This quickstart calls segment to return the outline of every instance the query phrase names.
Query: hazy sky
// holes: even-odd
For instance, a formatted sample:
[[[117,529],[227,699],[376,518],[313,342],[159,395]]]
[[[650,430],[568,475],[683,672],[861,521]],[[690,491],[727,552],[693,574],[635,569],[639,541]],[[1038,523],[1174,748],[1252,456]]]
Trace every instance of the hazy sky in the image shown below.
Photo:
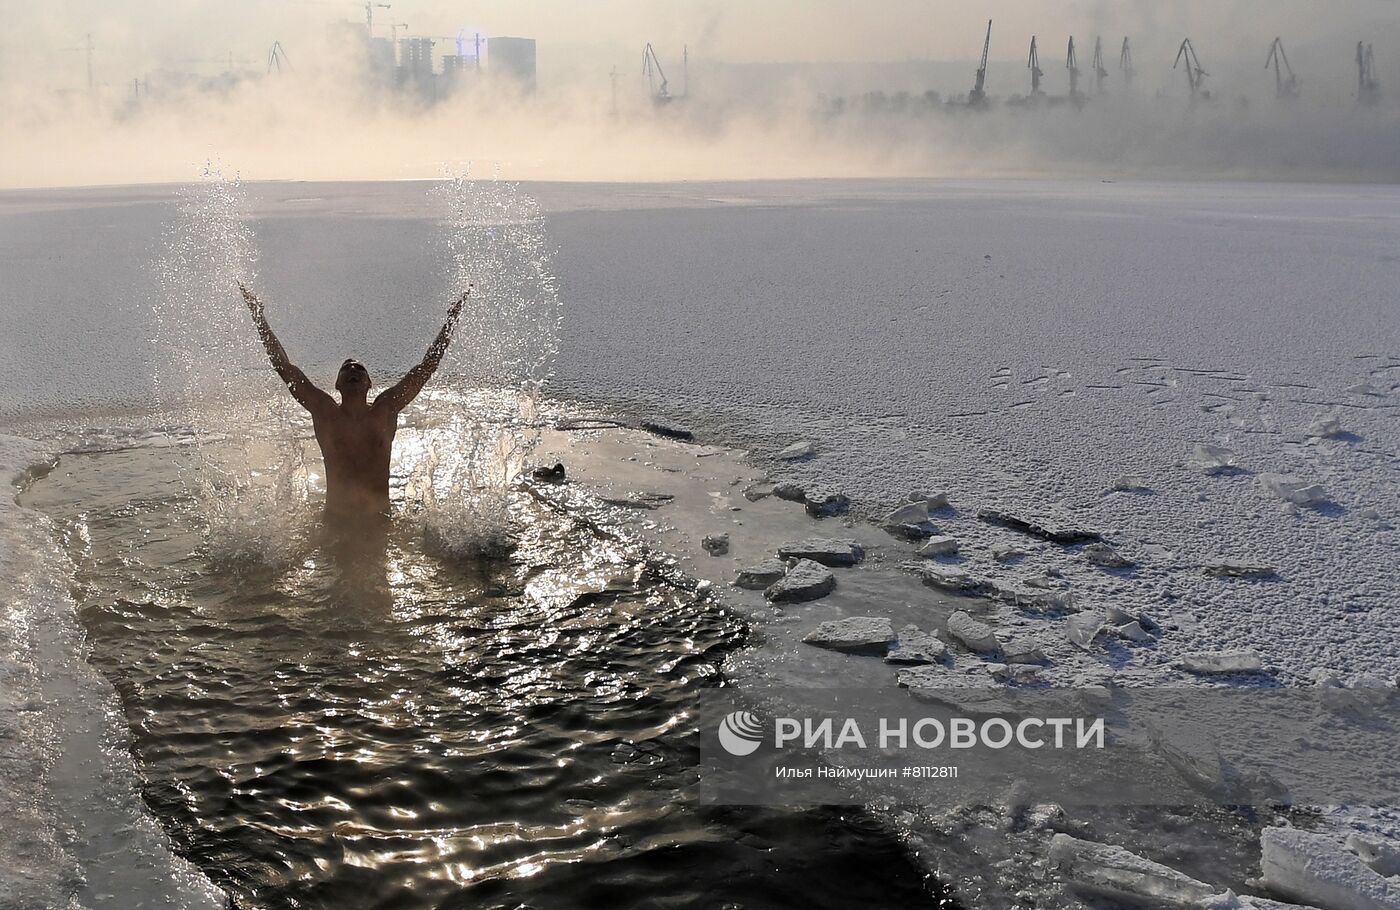
[[[1377,43],[1378,64],[1386,75],[1400,59],[1400,2],[1384,0],[982,0],[616,0],[393,0],[391,9],[375,9],[378,33],[387,34],[391,23],[407,23],[407,34],[447,36],[466,30],[535,37],[540,43],[541,69],[636,68],[643,43],[651,40],[674,67],[682,43],[689,46],[693,59],[728,62],[965,60],[976,57],[987,18],[996,19],[992,57],[1002,60],[1023,59],[1029,34],[1039,33],[1050,58],[1059,64],[1066,35],[1077,33],[1081,47],[1092,48],[1092,35],[1102,32],[1115,48],[1123,34],[1132,34],[1144,57],[1139,66],[1170,54],[1183,35],[1192,35],[1208,65],[1227,55],[1261,59],[1274,34],[1303,53],[1311,45],[1327,47],[1328,63],[1345,70],[1350,46],[1363,35]],[[5,27],[0,42],[0,72],[44,70],[50,83],[85,80],[84,35],[92,33],[99,81],[120,85],[147,70],[165,68],[214,73],[232,58],[259,66],[274,40],[280,40],[295,61],[298,48],[324,35],[327,22],[364,19],[363,3],[323,0],[0,0]]]
[[[358,179],[437,176],[452,161],[495,162],[509,176],[555,179],[659,179],[1057,172],[1236,175],[1400,181],[1400,0],[787,0],[389,0],[391,9],[375,8],[376,33],[437,37],[441,55],[459,32],[536,38],[540,92],[524,99],[487,80],[430,106],[414,93],[372,88],[365,62],[335,23],[364,22],[364,3],[331,0],[0,0],[0,187],[185,180],[208,160],[250,177]],[[1074,34],[1087,88],[1095,36],[1103,35],[1109,79],[1085,110],[1052,106],[1031,113],[1004,103],[978,117],[916,115],[864,120],[858,95],[873,91],[966,96],[989,17],[995,20],[987,93],[1000,102],[1027,90],[1026,45],[1037,34],[1048,95],[1066,95],[1065,42]],[[1263,63],[1275,35],[1283,37],[1303,90],[1298,103],[1280,103]],[[1189,104],[1184,77],[1171,63],[1183,37],[1190,35],[1208,72],[1209,105]],[[1358,111],[1353,56],[1358,38],[1374,42],[1382,103]],[[643,44],[653,42],[684,104],[655,108],[640,63]],[[1123,35],[1132,38],[1137,77],[1130,89],[1116,68]],[[274,40],[292,61],[292,72],[262,79]],[[85,40],[91,33],[96,92],[88,94]],[[829,119],[831,98],[853,99],[845,117]],[[682,47],[689,48],[690,80],[680,79]],[[205,80],[230,68],[246,78]]]

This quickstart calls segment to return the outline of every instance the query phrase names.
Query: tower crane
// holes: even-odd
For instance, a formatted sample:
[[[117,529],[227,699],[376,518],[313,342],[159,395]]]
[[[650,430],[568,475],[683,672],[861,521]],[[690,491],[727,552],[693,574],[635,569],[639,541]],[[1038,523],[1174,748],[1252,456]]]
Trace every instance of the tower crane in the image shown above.
[[[366,2],[364,5],[368,37],[373,37],[373,22],[374,12],[375,8],[387,10],[391,8],[391,4],[383,3]]]
[[[1184,63],[1184,67],[1187,77],[1192,101],[1206,97],[1207,93],[1203,87],[1204,79],[1209,75],[1200,65],[1198,56],[1189,38],[1185,38],[1181,45],[1173,69]]]
[[[1378,101],[1380,92],[1379,83],[1376,77],[1372,45],[1358,42],[1356,53],[1356,61],[1358,68],[1358,99],[1362,104],[1371,105]]]
[[[1069,75],[1070,85],[1069,94],[1072,100],[1079,96],[1078,83],[1080,72],[1078,65],[1073,35],[1068,42],[1066,65]]]
[[[1281,99],[1297,98],[1299,92],[1297,80],[1289,62],[1280,37],[1276,37],[1271,46],[1265,65],[1266,70],[1272,65],[1276,79],[1276,95]]]
[[[668,81],[653,48],[652,44],[648,42],[645,46],[643,60],[643,73],[648,81],[649,90],[656,105],[664,104],[672,100],[668,87]],[[659,87],[655,84],[659,78]]]
[[[1123,40],[1120,56],[1120,67],[1124,76],[1125,85],[1131,86],[1135,72],[1133,64],[1129,39],[1126,35]]]
[[[274,66],[279,75],[283,72],[284,68],[288,70],[292,68],[288,57],[279,40],[275,40],[268,54],[267,72],[269,75],[273,72]]]
[[[1093,67],[1095,75],[1095,89],[1097,93],[1102,93],[1104,89],[1104,84],[1108,74],[1103,62],[1103,47],[1102,36],[1096,37],[1093,63]]]
[[[1037,44],[1037,38],[1033,35],[1031,40],[1027,65],[1031,75],[1031,97],[1041,96],[1040,82],[1043,72],[1039,64]]]
[[[988,63],[991,30],[993,21],[989,19],[986,36],[979,66],[976,74],[974,87],[968,97],[968,105],[973,106],[980,106],[986,103],[985,86],[985,81]]]

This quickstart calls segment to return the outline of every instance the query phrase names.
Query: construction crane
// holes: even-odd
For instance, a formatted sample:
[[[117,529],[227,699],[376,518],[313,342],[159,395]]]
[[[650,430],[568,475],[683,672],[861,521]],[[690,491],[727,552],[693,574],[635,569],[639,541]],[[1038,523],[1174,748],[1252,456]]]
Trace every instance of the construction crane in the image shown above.
[[[373,37],[373,25],[374,9],[378,8],[387,10],[391,8],[391,4],[381,3],[366,2],[364,5],[368,37]]]
[[[1037,38],[1033,35],[1031,40],[1027,65],[1031,75],[1031,96],[1036,97],[1041,95],[1040,81],[1044,73],[1039,65]]]
[[[1078,84],[1080,72],[1078,67],[1074,39],[1072,35],[1068,42],[1066,65],[1069,75],[1070,85],[1069,94],[1072,99],[1079,97]]]
[[[985,86],[985,81],[988,63],[991,30],[993,21],[989,19],[986,36],[979,66],[976,75],[974,88],[969,95],[967,103],[971,106],[980,106],[986,103]]]
[[[1120,56],[1120,68],[1124,75],[1124,81],[1126,86],[1131,86],[1135,72],[1133,64],[1129,38],[1126,35],[1123,40]]]
[[[1380,88],[1375,72],[1374,58],[1372,45],[1358,42],[1356,53],[1356,61],[1358,68],[1358,99],[1360,103],[1368,105],[1374,104],[1379,100]]]
[[[270,75],[275,67],[278,74],[282,74],[284,68],[289,71],[292,67],[284,49],[278,40],[275,40],[268,54],[267,73]]]
[[[1187,77],[1192,101],[1207,97],[1207,93],[1203,87],[1204,79],[1209,75],[1201,66],[1195,50],[1189,38],[1185,38],[1181,45],[1173,69],[1184,63],[1184,67]]]
[[[1296,98],[1299,93],[1296,77],[1290,65],[1280,37],[1276,37],[1271,45],[1265,65],[1266,70],[1273,66],[1276,79],[1276,95],[1281,99],[1287,99]]]
[[[1104,90],[1104,84],[1109,72],[1105,68],[1103,62],[1103,44],[1101,36],[1097,36],[1096,38],[1093,62],[1093,66],[1095,74],[1095,85],[1096,93],[1102,93]]]
[[[659,105],[664,104],[672,100],[668,87],[668,81],[653,48],[652,44],[648,42],[644,47],[643,68],[643,74],[647,77],[649,90],[655,103]],[[659,87],[655,84],[659,78]]]

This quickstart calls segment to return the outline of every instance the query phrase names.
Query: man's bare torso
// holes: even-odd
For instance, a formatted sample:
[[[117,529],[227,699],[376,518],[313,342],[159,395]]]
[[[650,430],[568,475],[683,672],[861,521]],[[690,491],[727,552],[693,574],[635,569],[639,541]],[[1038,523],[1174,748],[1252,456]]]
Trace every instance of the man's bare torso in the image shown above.
[[[322,454],[326,476],[326,507],[328,512],[359,513],[388,510],[390,504],[389,495],[391,454],[397,427],[397,415],[388,410],[371,407],[352,410],[342,405],[312,415],[315,435]]]

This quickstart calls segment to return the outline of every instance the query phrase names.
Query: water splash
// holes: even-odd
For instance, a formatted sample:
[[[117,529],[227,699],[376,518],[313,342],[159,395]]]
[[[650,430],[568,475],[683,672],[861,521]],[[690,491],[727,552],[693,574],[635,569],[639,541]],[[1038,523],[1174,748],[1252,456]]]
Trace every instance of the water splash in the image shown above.
[[[551,267],[552,254],[539,206],[514,183],[459,174],[433,187],[428,201],[438,208],[444,304],[469,290],[454,341],[428,390],[407,413],[395,447],[394,473],[402,514],[417,524],[428,545],[451,555],[464,556],[502,550],[511,539],[511,501],[516,482],[539,438],[539,403],[557,352],[561,305]],[[214,554],[268,564],[286,564],[297,551],[287,543],[305,538],[318,500],[316,457],[306,442],[308,423],[271,370],[237,291],[237,281],[254,282],[255,244],[243,185],[209,166],[198,181],[181,191],[178,217],[166,233],[163,253],[156,265],[162,291],[154,306],[159,353],[156,378],[160,408],[167,421],[190,431],[197,454],[185,485],[208,528]]]
[[[200,517],[207,522],[210,546],[217,557],[277,564],[291,559],[287,541],[296,539],[311,511],[311,477],[304,448],[298,440],[305,432],[284,388],[270,369],[237,288],[237,281],[254,281],[255,250],[244,187],[211,165],[204,169],[199,180],[179,191],[178,216],[165,232],[162,254],[155,264],[161,291],[153,306],[156,344],[155,383],[160,411],[167,422],[190,433],[196,456],[183,479]]]
[[[516,184],[497,179],[474,179],[464,172],[446,179],[432,191],[443,229],[440,253],[449,300],[470,291],[462,312],[455,341],[439,371],[415,443],[405,445],[408,500],[416,504],[428,542],[456,555],[496,551],[509,541],[511,488],[539,440],[539,402],[557,353],[562,307],[552,269],[552,254],[539,205]]]

